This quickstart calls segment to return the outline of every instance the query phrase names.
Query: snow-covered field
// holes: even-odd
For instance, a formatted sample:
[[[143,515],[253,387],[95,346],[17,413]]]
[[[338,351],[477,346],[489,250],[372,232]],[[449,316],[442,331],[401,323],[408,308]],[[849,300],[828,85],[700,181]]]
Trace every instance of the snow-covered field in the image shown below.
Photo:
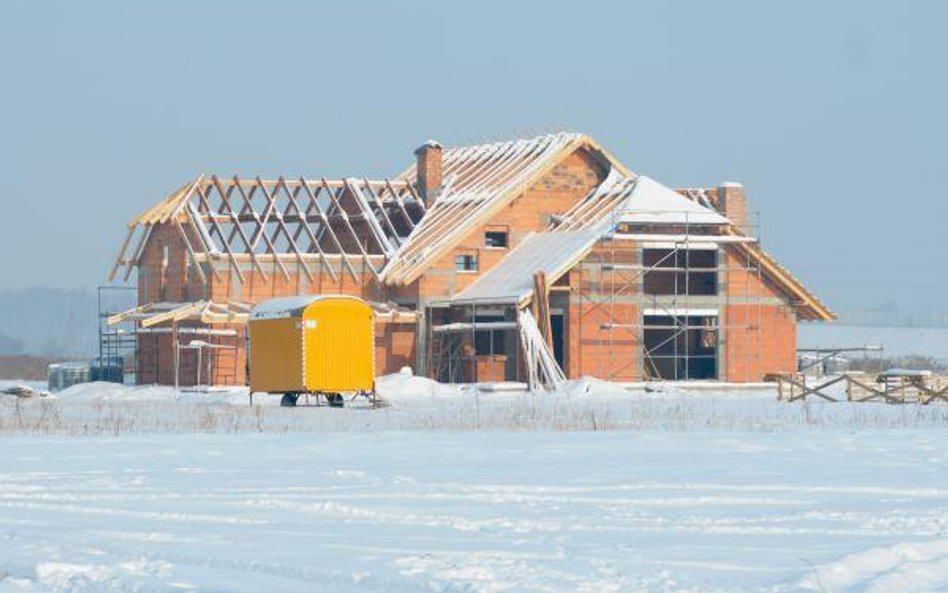
[[[58,394],[58,400],[0,400],[0,591],[239,591],[689,592],[710,591],[913,592],[948,591],[948,406],[894,406],[879,404],[785,404],[768,392],[626,393],[598,384],[580,384],[551,397],[463,392],[411,378],[393,377],[381,382],[390,407],[280,409],[271,398],[250,407],[242,392],[177,393],[161,388],[130,389],[101,385],[81,386]]]
[[[826,404],[817,400],[796,406],[775,401],[775,389],[736,389],[729,391],[687,390],[666,384],[657,391],[627,391],[609,383],[585,380],[575,382],[556,395],[532,396],[517,392],[491,392],[439,384],[424,378],[392,375],[378,379],[378,388],[387,406],[372,410],[365,399],[347,403],[346,409],[306,406],[293,409],[279,408],[279,397],[256,395],[251,407],[246,390],[240,388],[177,392],[169,387],[127,387],[105,383],[78,385],[47,398],[22,399],[0,395],[0,434],[120,436],[129,434],[210,432],[215,433],[358,432],[392,430],[548,430],[775,431],[797,429],[939,428],[948,426],[948,406],[906,406]]]

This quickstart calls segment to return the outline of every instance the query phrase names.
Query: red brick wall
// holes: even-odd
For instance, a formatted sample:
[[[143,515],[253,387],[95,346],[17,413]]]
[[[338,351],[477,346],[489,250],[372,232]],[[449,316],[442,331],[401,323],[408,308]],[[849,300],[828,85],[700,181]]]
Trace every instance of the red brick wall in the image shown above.
[[[577,303],[570,303],[567,336],[568,353],[565,373],[572,379],[588,376],[620,382],[640,380],[638,360],[640,355],[639,328],[615,328],[611,330],[602,329],[602,324],[613,323],[616,317],[629,318],[633,324],[637,324],[638,310],[633,304],[619,305],[613,308],[589,302]]]
[[[188,255],[184,244],[178,231],[171,225],[162,224],[154,227],[143,252],[138,275],[138,292],[140,304],[159,301],[180,302],[187,293],[186,285],[190,291],[191,285],[185,283]],[[165,248],[168,250],[167,268],[162,272]]]
[[[721,379],[732,382],[743,382],[760,381],[769,373],[790,373],[796,370],[796,321],[792,309],[786,306],[731,305],[726,307],[725,322],[729,327],[740,326],[729,330],[726,339],[726,374]]]
[[[795,314],[786,297],[779,288],[752,269],[748,270],[749,265],[746,257],[732,246],[725,251],[727,264],[726,289],[729,300],[724,312],[724,323],[727,327],[725,351],[726,365],[721,379],[736,382],[759,381],[769,373],[790,373],[796,370],[796,319]]]
[[[213,329],[235,329],[237,336],[212,336],[188,334],[183,331],[178,335],[178,344],[185,346],[195,339],[226,347],[217,349],[205,348],[202,353],[201,383],[219,385],[241,385],[245,383],[246,360],[244,326],[218,326]],[[173,338],[170,333],[150,334],[142,334],[138,337],[138,375],[137,379],[139,384],[160,384],[171,385],[175,383]],[[197,383],[197,350],[182,347],[180,353],[178,379],[180,385],[189,386]]]
[[[474,357],[476,368],[476,377],[478,382],[502,382],[506,380],[507,357],[503,355],[478,355]]]
[[[381,375],[395,373],[405,366],[414,367],[416,352],[416,325],[403,323],[378,323],[375,329],[376,342],[375,349],[375,361],[376,375]]]
[[[167,334],[142,334],[138,336],[137,380],[139,384],[174,384],[174,379],[173,367],[174,363],[171,335]]]
[[[567,331],[567,358],[565,371],[571,379],[587,375],[618,381],[642,380],[640,310],[627,298],[640,293],[641,282],[629,284],[631,272],[601,270],[597,267],[588,267],[581,271],[577,268],[570,272],[570,301]],[[724,329],[719,361],[723,363],[719,373],[720,380],[738,382],[761,381],[766,374],[792,372],[796,366],[796,318],[792,307],[778,288],[755,272],[742,269],[747,267],[746,259],[731,249],[724,252],[728,271],[720,277],[726,288],[718,307]],[[613,247],[595,247],[583,262],[634,263],[636,246],[622,241]],[[602,329],[602,324],[634,325],[634,327],[615,327],[612,331]],[[614,287],[619,291],[615,303],[608,297]],[[687,301],[683,300],[681,306],[687,307]]]
[[[266,277],[255,268],[251,270],[242,268],[244,282],[241,284],[232,268],[219,270],[220,280],[215,280],[209,273],[210,293],[212,300],[225,302],[231,300],[254,303],[258,303],[271,298],[304,294],[342,294],[358,296],[367,300],[385,300],[383,289],[378,285],[370,269],[361,270],[359,265],[355,266],[356,278],[345,268],[335,270],[336,280],[326,271],[311,265],[310,270],[316,269],[312,283],[298,263],[292,260],[284,260],[283,264],[290,278],[285,278],[276,264],[263,258],[262,264]]]

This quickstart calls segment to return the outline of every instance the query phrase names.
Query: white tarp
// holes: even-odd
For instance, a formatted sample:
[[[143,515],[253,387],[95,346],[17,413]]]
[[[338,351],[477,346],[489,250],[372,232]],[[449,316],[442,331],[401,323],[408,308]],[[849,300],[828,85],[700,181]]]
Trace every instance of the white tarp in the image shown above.
[[[534,234],[528,237],[493,268],[487,272],[471,285],[453,298],[452,302],[500,302],[515,303],[533,294],[533,274],[541,270],[547,275],[548,281],[553,282],[566,271],[593,246],[601,234],[593,229],[584,231],[556,231]]]
[[[728,218],[688,198],[652,179],[644,176],[638,176],[631,188],[627,199],[617,212],[615,220],[619,222],[646,224],[660,223],[673,224],[729,224]]]
[[[304,295],[272,298],[253,307],[250,316],[251,320],[286,318],[299,316],[304,309],[315,301],[326,299],[351,299],[360,300],[356,297],[345,295],[312,295]]]
[[[615,221],[639,224],[728,224],[728,219],[713,210],[687,198],[674,190],[644,175],[639,175],[631,186],[625,189],[629,196],[615,214]]]

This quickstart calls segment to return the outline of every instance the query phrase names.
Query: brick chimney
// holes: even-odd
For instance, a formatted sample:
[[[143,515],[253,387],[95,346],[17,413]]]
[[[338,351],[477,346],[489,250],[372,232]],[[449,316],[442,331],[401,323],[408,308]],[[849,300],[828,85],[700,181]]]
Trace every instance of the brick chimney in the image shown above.
[[[747,206],[747,199],[745,190],[742,184],[737,182],[722,182],[718,188],[718,210],[732,222],[740,231],[747,233],[749,224]]]
[[[429,140],[415,150],[417,161],[417,177],[416,186],[426,206],[430,205],[437,196],[442,186],[443,167],[442,160],[442,145],[434,140]]]

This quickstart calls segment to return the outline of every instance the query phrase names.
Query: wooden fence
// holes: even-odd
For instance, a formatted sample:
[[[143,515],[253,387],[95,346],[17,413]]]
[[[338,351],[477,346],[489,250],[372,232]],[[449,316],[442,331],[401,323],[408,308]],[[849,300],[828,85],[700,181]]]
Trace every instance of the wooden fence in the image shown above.
[[[843,374],[806,381],[802,375],[777,375],[773,377],[778,386],[778,400],[790,402],[816,398],[831,402],[871,402],[875,401],[896,404],[915,403],[926,405],[936,402],[948,403],[948,377],[928,377],[921,379],[914,377],[891,377],[875,379],[864,375]]]

